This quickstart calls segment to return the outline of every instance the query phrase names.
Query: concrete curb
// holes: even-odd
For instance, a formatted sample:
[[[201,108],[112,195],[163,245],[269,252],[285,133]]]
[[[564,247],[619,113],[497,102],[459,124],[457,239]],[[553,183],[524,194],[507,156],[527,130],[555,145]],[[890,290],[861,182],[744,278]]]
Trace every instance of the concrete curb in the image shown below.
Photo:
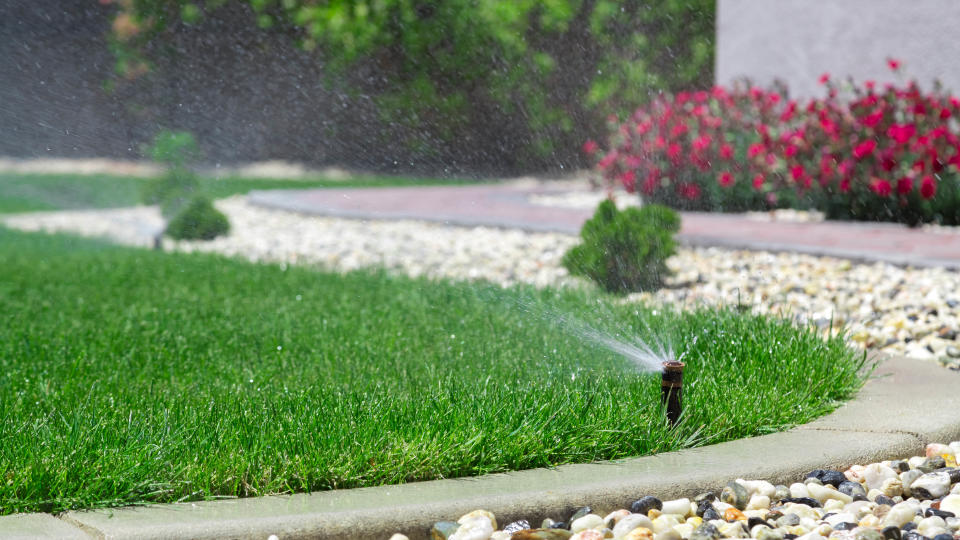
[[[385,539],[395,532],[405,532],[412,540],[425,539],[433,522],[452,518],[481,507],[494,512],[502,524],[522,517],[534,522],[548,516],[563,515],[586,503],[599,510],[624,507],[639,496],[649,494],[667,499],[718,489],[736,477],[761,478],[780,483],[792,483],[814,468],[836,468],[919,454],[928,442],[947,442],[960,439],[960,376],[931,363],[897,357],[886,357],[857,397],[826,417],[785,432],[659,455],[608,462],[400,485],[283,496],[136,507],[66,513],[58,520],[42,513],[0,518],[0,537],[65,538],[209,539],[220,538],[264,539],[275,533],[282,539],[313,538]],[[62,529],[68,523],[76,528]]]

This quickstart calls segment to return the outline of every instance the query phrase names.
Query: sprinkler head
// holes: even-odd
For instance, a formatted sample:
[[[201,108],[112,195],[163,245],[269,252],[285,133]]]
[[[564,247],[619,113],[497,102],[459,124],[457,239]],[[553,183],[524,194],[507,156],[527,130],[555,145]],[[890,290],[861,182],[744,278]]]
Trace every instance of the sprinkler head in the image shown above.
[[[684,363],[679,361],[667,361],[662,363],[661,401],[665,406],[668,420],[673,427],[676,424],[682,412],[682,391]]]

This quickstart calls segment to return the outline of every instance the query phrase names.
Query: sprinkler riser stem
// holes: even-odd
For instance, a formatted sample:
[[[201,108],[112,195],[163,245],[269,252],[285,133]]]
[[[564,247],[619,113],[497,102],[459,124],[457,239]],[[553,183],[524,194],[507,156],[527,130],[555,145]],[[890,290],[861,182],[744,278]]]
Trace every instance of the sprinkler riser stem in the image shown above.
[[[678,422],[682,412],[682,392],[684,363],[676,361],[670,361],[668,362],[663,362],[663,366],[661,388],[661,402],[665,406],[667,418],[672,427]]]

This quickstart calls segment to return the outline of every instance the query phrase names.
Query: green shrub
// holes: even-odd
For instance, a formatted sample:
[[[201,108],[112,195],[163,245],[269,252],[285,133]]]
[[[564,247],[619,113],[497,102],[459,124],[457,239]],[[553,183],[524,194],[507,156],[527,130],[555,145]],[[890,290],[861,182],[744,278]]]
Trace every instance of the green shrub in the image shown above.
[[[563,265],[574,275],[588,277],[610,292],[621,293],[660,288],[664,279],[670,273],[664,261],[675,253],[675,242],[673,236],[680,228],[679,214],[668,208],[657,204],[620,211],[609,198],[601,203],[593,217],[585,223],[581,231],[582,243],[569,250],[564,256]]]
[[[210,240],[218,236],[228,233],[230,226],[227,217],[213,206],[209,199],[199,196],[193,198],[181,211],[174,216],[167,226],[165,233],[172,238],[179,240]]]
[[[198,181],[194,173],[188,168],[189,164],[197,160],[201,155],[193,134],[186,132],[174,132],[165,130],[158,133],[150,146],[144,149],[144,154],[167,168],[165,173],[144,183],[141,192],[141,199],[144,204],[153,205],[160,205],[163,215],[169,219],[180,211],[194,195],[198,186]]]

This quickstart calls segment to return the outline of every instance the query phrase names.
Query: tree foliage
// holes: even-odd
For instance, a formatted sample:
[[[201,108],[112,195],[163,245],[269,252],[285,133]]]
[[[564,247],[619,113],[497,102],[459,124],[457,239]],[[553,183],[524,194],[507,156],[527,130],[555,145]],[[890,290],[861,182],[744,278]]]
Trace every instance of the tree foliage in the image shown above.
[[[517,144],[518,163],[570,159],[585,137],[600,133],[605,115],[627,110],[646,101],[651,92],[698,86],[712,81],[714,1],[710,0],[613,1],[609,0],[320,0],[124,0],[113,26],[120,69],[142,70],[150,61],[143,45],[207,17],[214,17],[224,4],[239,2],[248,5],[254,23],[265,31],[286,33],[304,49],[315,51],[332,77],[348,76],[352,91],[374,96],[384,121],[409,127],[420,136],[411,140],[425,152],[436,143],[474,144],[477,138],[504,136],[504,144]]]

